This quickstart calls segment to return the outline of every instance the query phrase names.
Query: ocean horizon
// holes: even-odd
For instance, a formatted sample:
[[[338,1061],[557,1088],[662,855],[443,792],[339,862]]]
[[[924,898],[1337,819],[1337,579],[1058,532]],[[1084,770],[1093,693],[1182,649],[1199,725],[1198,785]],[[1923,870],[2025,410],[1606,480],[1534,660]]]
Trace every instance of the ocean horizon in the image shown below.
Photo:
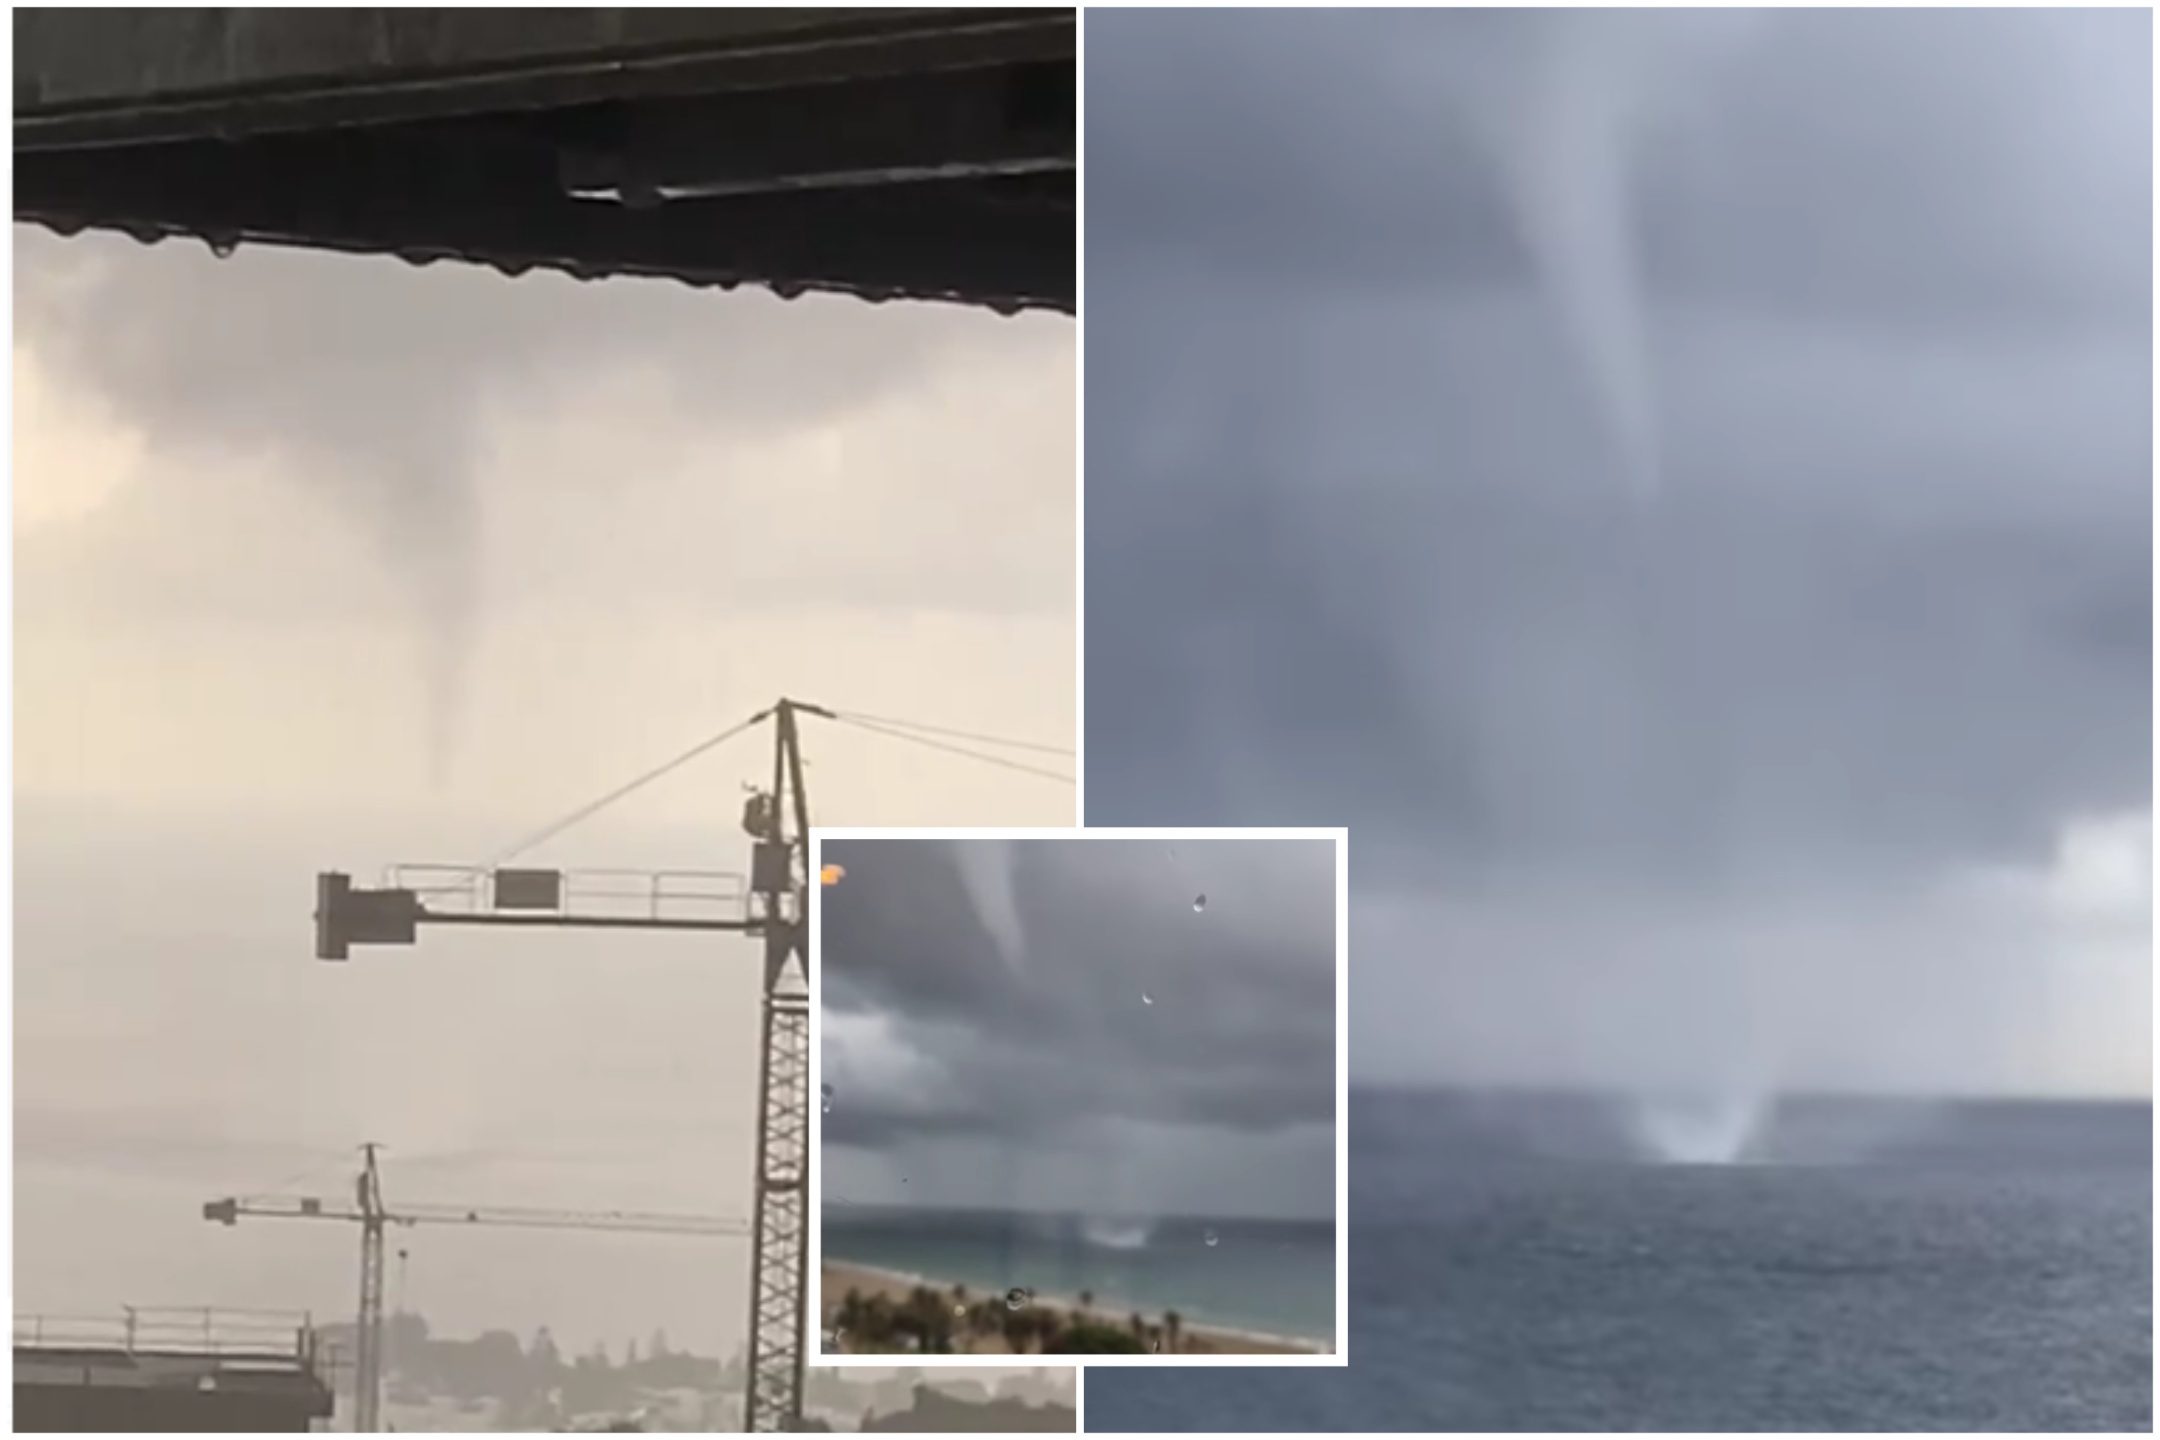
[[[1629,1102],[1574,1096],[1356,1089],[1351,1094],[1349,1367],[1339,1370],[1100,1369],[1087,1379],[1087,1427],[1103,1431],[2149,1431],[2152,1421],[2151,1102],[1798,1100],[1771,1105],[1728,1164],[1649,1161]]]

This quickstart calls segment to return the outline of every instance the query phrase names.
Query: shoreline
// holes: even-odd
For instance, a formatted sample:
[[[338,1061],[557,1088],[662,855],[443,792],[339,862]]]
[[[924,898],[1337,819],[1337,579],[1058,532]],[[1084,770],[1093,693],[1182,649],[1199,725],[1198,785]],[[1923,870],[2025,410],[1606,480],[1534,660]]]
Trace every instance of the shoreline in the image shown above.
[[[917,1288],[928,1288],[942,1295],[951,1295],[955,1285],[926,1275],[851,1261],[824,1259],[820,1267],[820,1329],[830,1333],[839,1305],[851,1287],[867,1296],[880,1295],[903,1304]],[[1156,1352],[1165,1355],[1221,1355],[1244,1354],[1313,1355],[1332,1353],[1333,1343],[1203,1321],[1181,1324],[1177,1349]],[[1130,1331],[1126,1319],[1136,1308],[1114,1297],[1098,1297],[1084,1311],[1076,1297],[1033,1293],[1027,1308],[1046,1311],[1069,1321],[1079,1316],[1120,1331]],[[1014,1353],[1000,1341],[994,1349],[971,1348],[953,1353],[1009,1355]],[[1160,1324],[1163,1311],[1150,1317],[1144,1309],[1138,1312],[1151,1323]],[[851,1353],[910,1355],[909,1351],[846,1352]],[[969,1294],[977,1299],[987,1298],[970,1288]],[[1044,1357],[1056,1362],[1064,1356]]]

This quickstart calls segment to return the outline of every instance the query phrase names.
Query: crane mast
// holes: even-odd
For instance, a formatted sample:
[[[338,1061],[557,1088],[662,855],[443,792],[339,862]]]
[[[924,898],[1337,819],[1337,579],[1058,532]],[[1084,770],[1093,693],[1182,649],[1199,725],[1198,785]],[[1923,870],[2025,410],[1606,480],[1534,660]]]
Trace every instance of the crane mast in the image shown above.
[[[357,1321],[356,1428],[363,1433],[380,1432],[381,1360],[383,1334],[384,1246],[384,1219],[376,1143],[364,1145],[364,1167],[357,1180],[357,1195],[361,1216],[360,1286]]]
[[[752,886],[760,896],[766,921],[752,1283],[744,1427],[749,1432],[793,1430],[802,1416],[807,1316],[809,1109],[809,995],[805,944],[810,824],[794,705],[783,700],[777,708],[772,789],[746,805],[743,825],[757,843]],[[785,797],[793,800],[793,834],[784,821]]]

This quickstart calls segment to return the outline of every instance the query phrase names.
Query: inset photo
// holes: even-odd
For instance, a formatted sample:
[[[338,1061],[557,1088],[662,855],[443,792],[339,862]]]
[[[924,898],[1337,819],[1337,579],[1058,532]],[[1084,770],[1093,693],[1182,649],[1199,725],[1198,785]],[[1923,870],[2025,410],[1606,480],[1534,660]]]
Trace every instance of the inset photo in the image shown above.
[[[818,1364],[996,1365],[1065,1356],[1091,1364],[1346,1364],[1346,832],[1338,829],[818,830],[812,832],[811,972],[812,1122],[810,1281]]]

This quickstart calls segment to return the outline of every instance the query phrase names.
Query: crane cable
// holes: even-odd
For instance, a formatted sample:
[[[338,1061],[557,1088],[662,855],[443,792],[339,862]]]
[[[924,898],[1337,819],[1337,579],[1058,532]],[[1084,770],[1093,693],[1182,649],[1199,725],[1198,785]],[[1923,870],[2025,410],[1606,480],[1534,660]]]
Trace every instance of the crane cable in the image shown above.
[[[911,733],[859,717],[835,712],[834,718],[837,722],[896,739],[903,740],[996,766],[1059,781],[1068,785],[1075,784],[1074,777],[1060,772],[957,746],[924,735]]]
[[[768,708],[696,744],[669,760],[599,798],[571,812],[517,844],[501,852],[483,868],[492,870],[543,843],[648,784],[663,777],[724,742],[747,731],[767,718],[773,712]]]
[[[853,712],[831,711],[834,721],[895,739],[908,741],[995,766],[1074,785],[1074,776],[959,746],[931,736],[954,736],[985,744],[1000,745],[1052,754],[1073,755],[1072,749],[908,721]],[[492,870],[525,853],[647,785],[667,775],[710,750],[763,722],[774,712],[769,707],[709,737],[597,799],[575,809],[516,844],[501,851],[482,868]]]
[[[859,712],[833,711],[834,717],[842,720],[863,722],[975,742],[1068,757],[1075,755],[1074,748],[996,736]]]
[[[248,1201],[258,1201],[291,1198],[288,1193],[292,1187],[302,1182],[329,1178],[334,1168],[349,1163],[341,1159],[336,1161],[320,1159],[278,1181],[267,1189],[236,1197]],[[342,1178],[344,1171],[336,1170]]]

